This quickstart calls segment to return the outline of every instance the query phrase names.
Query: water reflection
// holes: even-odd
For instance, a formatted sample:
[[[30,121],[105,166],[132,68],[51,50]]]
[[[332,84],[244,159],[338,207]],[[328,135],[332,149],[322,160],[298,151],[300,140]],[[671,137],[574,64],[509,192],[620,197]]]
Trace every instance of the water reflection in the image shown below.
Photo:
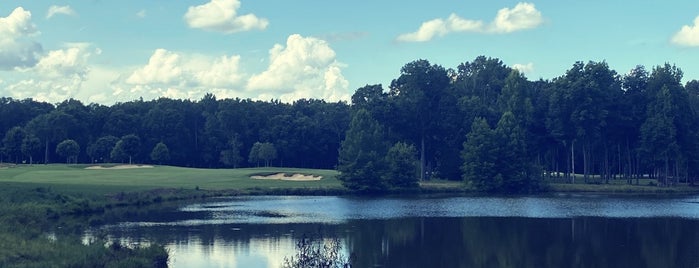
[[[619,198],[580,196],[555,197],[483,198],[470,197],[417,199],[384,198],[380,199],[325,197],[246,197],[186,206],[168,216],[166,222],[144,214],[125,223],[108,225],[104,228],[112,237],[165,243],[173,256],[172,267],[278,267],[286,256],[294,255],[294,242],[305,234],[339,238],[347,251],[353,253],[356,267],[651,267],[699,267],[699,234],[696,227],[699,222],[698,206],[696,197],[671,198]]]

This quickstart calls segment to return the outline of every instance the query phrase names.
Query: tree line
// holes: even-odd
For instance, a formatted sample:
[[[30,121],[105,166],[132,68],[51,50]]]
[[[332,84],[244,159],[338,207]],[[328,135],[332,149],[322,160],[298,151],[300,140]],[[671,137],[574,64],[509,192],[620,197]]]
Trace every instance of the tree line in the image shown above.
[[[694,181],[699,171],[699,81],[693,80],[683,84],[683,72],[674,65],[664,64],[648,69],[638,66],[622,75],[609,68],[606,62],[576,62],[560,76],[549,80],[530,80],[498,59],[481,56],[448,69],[425,60],[416,60],[403,66],[399,75],[386,89],[381,85],[367,85],[356,90],[350,103],[330,103],[320,100],[301,100],[291,103],[237,99],[217,99],[211,93],[196,101],[163,98],[150,101],[137,100],[108,106],[82,103],[72,99],[56,104],[0,97],[0,133],[4,133],[1,161],[18,163],[24,161],[55,162],[59,159],[84,163],[111,161],[166,164],[199,167],[244,167],[266,165],[341,169],[346,183],[362,176],[357,186],[366,190],[416,186],[416,180],[436,178],[469,181],[486,189],[533,189],[545,177],[573,183],[578,173],[585,182],[607,182],[613,179],[622,179],[634,184],[644,177],[656,178],[663,185]],[[138,138],[138,146],[131,153],[113,149],[130,134]],[[56,147],[68,139],[79,145],[77,156]]]
[[[0,130],[3,134],[0,161],[14,163],[147,163],[209,168],[232,167],[251,167],[265,165],[331,169],[335,168],[339,145],[349,123],[349,105],[343,102],[331,103],[320,100],[299,100],[293,103],[282,103],[278,101],[254,101],[247,99],[218,99],[209,93],[197,101],[162,98],[150,101],[136,100],[107,106],[93,103],[86,105],[78,100],[70,99],[54,105],[29,99],[17,100],[10,98],[0,98]]]
[[[416,60],[403,66],[399,77],[393,80],[387,90],[380,85],[370,85],[357,89],[352,98],[353,119],[341,148],[339,166],[346,186],[359,190],[389,189],[393,184],[385,179],[392,176],[390,166],[398,163],[385,157],[391,145],[403,142],[415,148],[416,172],[412,179],[440,178],[467,181],[483,191],[528,192],[540,189],[542,178],[574,183],[578,173],[586,183],[606,183],[615,178],[638,184],[641,178],[657,179],[659,184],[668,185],[684,182],[693,183],[699,172],[699,81],[695,80],[682,84],[683,73],[680,69],[667,63],[648,70],[643,66],[638,66],[623,75],[609,68],[606,62],[576,62],[562,75],[550,80],[530,80],[498,59],[481,56],[472,61],[460,64],[456,69],[448,69],[425,60]]]

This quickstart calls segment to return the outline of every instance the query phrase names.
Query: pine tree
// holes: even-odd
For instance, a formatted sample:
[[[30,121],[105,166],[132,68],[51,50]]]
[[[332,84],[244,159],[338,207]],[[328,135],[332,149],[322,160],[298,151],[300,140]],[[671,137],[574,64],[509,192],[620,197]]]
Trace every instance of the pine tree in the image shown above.
[[[387,171],[386,169],[385,180],[392,188],[418,188],[418,169],[416,155],[417,155],[416,148],[413,146],[402,142],[398,142],[388,150],[386,157]]]
[[[386,190],[387,186],[382,176],[385,169],[384,156],[387,152],[382,128],[377,121],[372,118],[368,111],[361,109],[354,114],[345,138],[341,145],[339,153],[339,160],[338,169],[341,173],[337,178],[342,181],[344,186],[355,191],[365,193],[371,193],[382,192]]]
[[[503,178],[498,174],[496,165],[498,148],[494,133],[484,118],[478,117],[472,122],[471,130],[467,136],[467,139],[463,146],[462,157],[464,163],[462,167],[463,175],[464,180],[476,189],[487,192],[495,192],[503,185]]]

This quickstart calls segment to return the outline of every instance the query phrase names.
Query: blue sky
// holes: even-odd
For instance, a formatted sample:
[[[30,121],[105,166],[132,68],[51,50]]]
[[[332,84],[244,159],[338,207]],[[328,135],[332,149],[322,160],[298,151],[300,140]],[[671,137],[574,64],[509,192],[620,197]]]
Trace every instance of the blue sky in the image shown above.
[[[223,0],[153,1],[48,1],[0,1],[0,95],[16,98],[33,98],[54,103],[70,98],[106,104],[140,98],[149,99],[161,97],[199,99],[208,91],[222,98],[238,97],[255,99],[291,101],[301,98],[322,98],[330,101],[347,100],[359,86],[381,83],[386,88],[404,64],[417,59],[425,59],[450,69],[481,55],[499,58],[506,64],[520,69],[531,79],[549,79],[562,75],[576,61],[607,61],[611,68],[622,74],[639,64],[648,68],[668,62],[675,64],[685,72],[685,81],[699,78],[699,1],[551,1],[476,1],[454,0],[412,1]]]

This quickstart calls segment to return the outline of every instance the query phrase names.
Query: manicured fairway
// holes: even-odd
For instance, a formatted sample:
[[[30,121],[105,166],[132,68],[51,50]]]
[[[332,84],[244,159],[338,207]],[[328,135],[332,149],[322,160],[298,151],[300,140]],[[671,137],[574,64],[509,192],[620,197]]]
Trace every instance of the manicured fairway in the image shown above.
[[[55,164],[51,165],[27,165],[7,166],[0,169],[0,184],[15,184],[19,183],[41,187],[50,187],[54,189],[69,192],[74,191],[78,192],[105,193],[125,191],[135,191],[165,188],[172,188],[214,190],[277,189],[294,189],[299,188],[322,189],[333,189],[342,188],[341,184],[336,178],[338,173],[333,170],[325,170],[282,168],[211,169],[201,169],[166,166],[157,166],[150,168],[116,169],[86,169],[87,165],[68,165]],[[301,174],[315,175],[324,177],[318,181],[255,180],[249,177],[258,174],[274,174],[272,173]]]

